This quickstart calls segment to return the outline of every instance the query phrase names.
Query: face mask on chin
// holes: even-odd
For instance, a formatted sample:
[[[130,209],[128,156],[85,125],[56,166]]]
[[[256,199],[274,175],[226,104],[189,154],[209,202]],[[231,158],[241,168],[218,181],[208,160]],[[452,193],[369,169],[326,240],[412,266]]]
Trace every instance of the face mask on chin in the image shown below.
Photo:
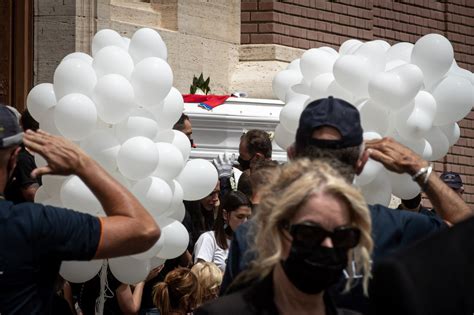
[[[348,260],[347,249],[342,249],[330,248],[319,246],[310,249],[299,246],[292,245],[289,256],[285,261],[280,261],[286,275],[292,284],[301,291],[307,294],[316,294],[321,292],[337,282],[342,277],[342,272],[347,265]]]
[[[244,171],[250,168],[250,162],[251,158],[250,160],[245,160],[240,156],[239,155],[238,160],[240,167],[241,171]]]

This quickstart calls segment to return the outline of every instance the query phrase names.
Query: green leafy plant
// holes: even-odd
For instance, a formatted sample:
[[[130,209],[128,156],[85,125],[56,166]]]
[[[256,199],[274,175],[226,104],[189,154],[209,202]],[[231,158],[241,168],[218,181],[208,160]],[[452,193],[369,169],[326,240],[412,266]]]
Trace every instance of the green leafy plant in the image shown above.
[[[199,89],[205,93],[206,95],[211,91],[209,85],[210,81],[210,77],[209,77],[205,80],[204,80],[202,72],[199,77],[198,79],[195,75],[193,78],[193,82],[191,86],[190,87],[190,94],[196,94],[196,91]]]

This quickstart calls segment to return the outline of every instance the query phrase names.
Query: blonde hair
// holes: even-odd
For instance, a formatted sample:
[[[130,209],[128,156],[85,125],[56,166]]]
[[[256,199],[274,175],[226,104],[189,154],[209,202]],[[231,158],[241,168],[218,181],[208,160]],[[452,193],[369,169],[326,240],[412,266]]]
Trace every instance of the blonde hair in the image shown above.
[[[187,313],[196,308],[200,304],[199,295],[199,283],[195,274],[188,268],[178,267],[167,274],[164,281],[156,284],[153,289],[153,300],[161,315],[168,315],[173,311],[180,310]]]
[[[190,269],[196,276],[198,280],[200,288],[200,298],[202,304],[213,299],[217,297],[223,278],[222,272],[217,265],[211,262],[199,261]]]
[[[259,209],[255,217],[256,223],[254,227],[255,237],[254,251],[257,255],[257,259],[251,264],[250,269],[242,274],[237,281],[241,283],[256,278],[262,278],[269,274],[281,259],[283,238],[282,225],[290,220],[311,197],[318,193],[326,193],[342,199],[348,205],[351,224],[361,230],[361,234],[359,244],[349,252],[349,256],[354,258],[357,272],[363,271],[364,276],[363,283],[364,293],[367,294],[368,281],[370,276],[370,257],[373,247],[373,242],[371,236],[371,221],[368,207],[360,191],[346,182],[340,175],[325,162],[300,159],[282,167],[280,172],[273,182],[265,187]],[[349,277],[346,287],[346,291],[350,289],[353,277],[351,262],[349,260]]]

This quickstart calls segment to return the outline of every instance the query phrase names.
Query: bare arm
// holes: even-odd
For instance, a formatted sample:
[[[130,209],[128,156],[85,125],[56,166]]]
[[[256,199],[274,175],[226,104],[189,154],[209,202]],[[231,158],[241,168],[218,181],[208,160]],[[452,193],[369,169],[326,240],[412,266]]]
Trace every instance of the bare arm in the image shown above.
[[[116,295],[119,306],[121,310],[124,314],[137,314],[140,309],[144,285],[144,282],[140,282],[133,288],[133,293],[130,285],[123,284],[118,287],[116,291]]]
[[[33,177],[46,174],[65,175],[77,175],[89,188],[100,202],[108,217],[101,218],[102,226],[101,240],[94,258],[106,258],[127,255],[145,251],[157,241],[160,235],[160,231],[154,220],[134,196],[77,146],[64,138],[54,136],[42,131],[33,132],[29,130],[25,134],[24,143],[32,151],[38,153],[46,159],[49,165],[35,169],[32,173]]]
[[[366,148],[369,152],[371,158],[382,163],[388,170],[398,173],[407,173],[412,176],[418,172],[421,168],[429,165],[428,162],[408,148],[390,138],[383,138],[383,139],[367,141]],[[430,175],[425,189],[425,193],[440,216],[445,220],[451,223],[457,223],[473,215],[474,213],[464,201],[450,188],[440,179],[434,174]],[[417,179],[418,184],[422,187],[424,178],[421,177]]]

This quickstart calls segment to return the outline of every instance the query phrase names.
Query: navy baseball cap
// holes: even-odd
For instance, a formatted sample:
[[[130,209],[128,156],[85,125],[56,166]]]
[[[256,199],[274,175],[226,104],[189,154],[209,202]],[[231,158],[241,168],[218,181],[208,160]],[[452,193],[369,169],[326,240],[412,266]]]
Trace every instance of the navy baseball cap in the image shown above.
[[[330,96],[327,98],[316,100],[308,104],[301,114],[299,122],[299,126],[296,133],[296,147],[302,149],[309,145],[312,145],[323,148],[338,149],[361,145],[363,138],[363,130],[361,126],[360,115],[356,107],[346,101]],[[312,134],[315,129],[324,126],[329,126],[338,130],[341,135],[341,139],[337,140],[312,139]]]
[[[459,174],[455,172],[443,172],[440,177],[440,179],[450,187],[456,190],[461,188],[462,186],[463,188],[463,183],[461,178]]]
[[[19,124],[18,118],[8,107],[4,105],[0,105],[0,149],[4,149],[17,145],[21,144],[23,139],[23,131]]]

